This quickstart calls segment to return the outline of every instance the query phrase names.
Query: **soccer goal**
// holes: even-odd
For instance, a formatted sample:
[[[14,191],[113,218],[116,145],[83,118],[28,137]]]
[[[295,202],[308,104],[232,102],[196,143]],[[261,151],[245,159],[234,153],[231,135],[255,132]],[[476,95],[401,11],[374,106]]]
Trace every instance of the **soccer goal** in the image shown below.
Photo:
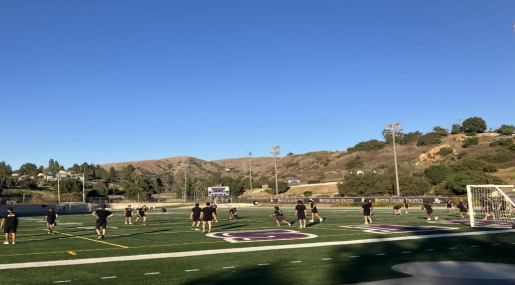
[[[481,226],[493,226],[510,227],[515,224],[515,204],[507,193],[515,193],[513,191],[514,185],[467,185],[468,206],[470,219],[470,224],[472,227]]]

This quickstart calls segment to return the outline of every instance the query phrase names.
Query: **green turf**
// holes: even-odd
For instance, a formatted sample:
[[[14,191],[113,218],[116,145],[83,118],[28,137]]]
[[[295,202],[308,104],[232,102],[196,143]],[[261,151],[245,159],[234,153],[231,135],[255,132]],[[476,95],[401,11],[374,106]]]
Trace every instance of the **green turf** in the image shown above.
[[[155,284],[219,284],[227,282],[237,284],[340,284],[400,277],[405,275],[389,270],[392,265],[406,262],[434,260],[480,261],[515,263],[512,257],[515,252],[513,233],[477,236],[457,237],[323,247],[308,249],[284,249],[243,253],[228,253],[216,255],[131,261],[130,255],[159,253],[306,243],[434,234],[443,231],[381,235],[338,226],[362,224],[362,219],[358,210],[340,209],[320,209],[320,214],[327,219],[322,223],[316,223],[306,229],[281,227],[318,235],[313,239],[240,243],[231,243],[190,230],[189,210],[170,209],[165,215],[153,210],[148,218],[148,225],[124,225],[122,212],[115,212],[116,216],[109,219],[109,231],[105,241],[112,244],[104,244],[93,241],[96,237],[94,230],[85,228],[94,226],[95,219],[90,214],[70,215],[60,215],[56,230],[62,234],[47,235],[43,218],[35,216],[21,219],[17,245],[2,245],[0,264],[118,256],[127,256],[127,261],[95,264],[7,270],[0,271],[2,284],[52,284],[57,281],[72,280],[64,284],[121,284],[131,282],[151,282]],[[259,229],[276,229],[275,220],[269,217],[272,208],[239,208],[240,220],[229,220],[226,214],[227,210],[221,208],[220,222],[214,224],[214,231],[235,231]],[[458,229],[443,232],[459,232],[489,230],[484,228],[472,228],[461,225],[429,224],[424,218],[424,212],[414,209],[409,215],[393,216],[390,210],[375,210],[374,224],[414,225],[453,227]],[[448,214],[443,210],[436,210],[442,222],[459,219],[454,214]],[[283,208],[287,218],[293,220],[293,209]],[[115,279],[100,279],[115,275]],[[152,272],[160,272],[154,275],[144,275]],[[92,240],[80,239],[72,236],[78,236]],[[200,270],[189,272],[184,270]]]

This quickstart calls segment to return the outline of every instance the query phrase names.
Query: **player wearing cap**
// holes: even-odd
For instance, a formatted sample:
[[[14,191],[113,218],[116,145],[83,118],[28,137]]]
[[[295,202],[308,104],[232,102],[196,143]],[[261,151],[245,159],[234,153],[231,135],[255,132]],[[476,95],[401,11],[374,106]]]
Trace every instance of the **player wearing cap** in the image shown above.
[[[363,214],[364,220],[365,221],[364,224],[367,224],[372,223],[371,213],[372,209],[372,204],[367,201],[366,199],[360,210]]]
[[[202,209],[201,216],[203,222],[202,224],[203,230],[202,228],[202,233],[205,233],[205,228],[206,222],[208,225],[208,233],[210,233],[212,226],[212,222],[214,218],[214,210],[209,202],[207,202],[205,207]]]
[[[143,205],[138,211],[136,220],[134,224],[135,224],[135,226],[141,217],[143,221],[143,225],[146,225],[146,221],[147,217],[146,217],[148,210],[146,206],[147,205]]]
[[[318,217],[321,223],[322,221],[323,223],[323,218],[321,218],[318,214],[318,212],[316,204],[315,204],[313,199],[308,200],[310,201],[311,215],[311,220],[308,222],[314,222],[314,216]]]
[[[299,228],[306,228],[306,220],[307,210],[305,205],[304,205],[302,200],[298,200],[297,204],[295,208],[295,214],[297,218],[299,221]]]
[[[9,244],[9,233],[11,233],[12,240],[12,244],[15,244],[16,239],[16,235],[18,224],[19,218],[18,214],[14,212],[12,207],[8,207],[7,212],[3,217],[1,222],[0,227],[4,229],[5,239],[4,245]]]
[[[288,224],[288,226],[292,227],[291,226],[291,223],[287,222],[289,221],[286,221],[283,213],[282,210],[279,209],[276,205],[274,213],[270,215],[271,217],[275,216],[276,220],[277,226],[281,226],[280,222]]]
[[[132,205],[128,205],[128,207],[124,209],[125,219],[125,224],[132,224],[132,214],[133,210],[131,206]]]
[[[192,208],[190,216],[190,220],[192,220],[191,230],[199,230],[199,227],[201,219],[201,213],[202,209],[200,209],[199,204],[200,203],[196,203],[194,208]],[[195,227],[195,223],[197,223],[196,225]]]
[[[422,210],[424,210],[425,208],[426,212],[427,220],[430,221],[432,216],[433,217],[434,217],[433,212],[432,206],[427,202],[424,202],[423,207],[422,205]],[[435,217],[435,220],[438,220],[438,217]]]
[[[404,199],[404,209],[406,214],[408,213],[409,205],[409,201],[406,199]]]
[[[114,216],[114,214],[107,210],[106,211],[106,206],[105,204],[101,206],[101,209],[98,209],[91,214],[97,218],[95,229],[98,235],[97,240],[103,240],[106,234],[107,224],[107,218]],[[100,228],[102,228],[102,232],[100,232]]]
[[[54,208],[50,207],[45,217],[45,219],[47,223],[47,229],[49,230],[48,234],[54,234],[53,230],[54,224],[55,226],[56,219],[58,216],[58,215],[54,210]]]

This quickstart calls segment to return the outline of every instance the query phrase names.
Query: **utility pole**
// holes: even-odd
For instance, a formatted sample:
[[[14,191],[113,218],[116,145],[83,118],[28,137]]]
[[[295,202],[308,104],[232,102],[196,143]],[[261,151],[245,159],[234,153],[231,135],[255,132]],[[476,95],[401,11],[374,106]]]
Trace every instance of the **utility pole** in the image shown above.
[[[85,203],[85,175],[83,172],[83,182],[82,180],[83,184],[83,203]]]
[[[187,169],[189,166],[189,164],[182,164],[183,170],[184,168],[185,180],[185,186],[183,194],[183,203],[186,203],[187,201]]]
[[[400,197],[400,190],[398,172],[397,161],[396,152],[395,137],[396,135],[400,135],[402,134],[401,123],[399,122],[394,122],[384,125],[386,126],[382,133],[385,135],[392,135],[393,142],[394,160],[395,167],[396,183],[397,196]]]
[[[252,193],[253,189],[252,182],[252,160],[251,162],[252,157],[252,153],[251,151],[247,151],[247,154],[249,158],[249,173],[250,179],[249,177],[250,181],[250,196],[252,200]]]
[[[271,147],[271,154],[273,154],[275,159],[274,158],[275,168],[275,173],[276,191],[276,195],[278,198],[278,181],[277,164],[277,155],[281,154],[280,153],[280,147],[278,146],[275,146]]]
[[[58,185],[58,204],[60,204],[60,173],[57,173]]]

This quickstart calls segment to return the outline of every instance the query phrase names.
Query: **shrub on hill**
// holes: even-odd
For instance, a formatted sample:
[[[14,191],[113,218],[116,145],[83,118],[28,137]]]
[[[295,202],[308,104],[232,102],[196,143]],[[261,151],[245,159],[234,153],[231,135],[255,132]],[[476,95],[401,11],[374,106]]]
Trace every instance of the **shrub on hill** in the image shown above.
[[[487,128],[486,122],[481,118],[477,117],[472,117],[465,120],[462,125],[463,127],[463,132],[468,133],[472,132],[483,133]]]
[[[399,178],[400,193],[403,195],[423,195],[427,193],[430,189],[431,185],[427,182],[423,180],[418,177],[408,176],[403,176]],[[392,188],[395,188],[394,184],[392,184]],[[396,190],[396,188],[394,192],[395,194]],[[395,183],[394,181],[391,182]]]
[[[363,163],[361,161],[361,157],[359,156],[355,156],[357,157],[354,157],[347,162],[345,164],[346,169],[350,170],[351,169],[359,168],[363,166]]]
[[[392,179],[386,175],[378,175],[371,173],[364,173],[366,174],[354,175],[350,175],[346,176],[343,182],[338,183],[337,187],[340,195],[344,196],[383,195],[389,195],[392,191],[391,187],[392,183]]]
[[[421,146],[434,145],[440,144],[442,141],[442,139],[440,135],[436,134],[431,132],[432,133],[428,133],[418,138],[417,142],[417,146]]]
[[[387,145],[385,144],[387,143],[376,140],[368,140],[370,141],[361,142],[357,144],[353,147],[347,149],[348,152],[367,151],[373,151],[381,149]]]
[[[460,124],[453,124],[451,130],[451,134],[460,134],[462,132],[462,128]]]
[[[509,138],[508,139],[504,139],[495,141],[490,144],[491,147],[502,146],[508,146],[513,144],[514,143],[513,139]]]
[[[477,137],[470,137],[463,141],[463,145],[461,145],[465,148],[468,148],[474,145],[478,145],[479,143],[479,138]]]
[[[438,165],[436,165],[430,166],[424,170],[424,175],[427,177],[431,184],[436,185],[444,181],[452,174],[451,172],[451,168],[446,165],[442,164]]]
[[[475,158],[477,159],[465,159],[453,165],[452,167],[455,172],[469,171],[470,170],[485,172],[489,173],[497,171],[497,167],[495,163],[492,163],[479,158]]]
[[[502,125],[498,130],[497,128],[496,132],[501,134],[502,135],[507,135],[511,136],[515,131],[515,126],[511,125]]]
[[[458,172],[448,178],[445,185],[446,189],[457,195],[462,195],[466,194],[466,185],[491,184],[503,184],[502,179],[492,176],[480,171],[472,170],[467,170],[469,171]]]
[[[448,130],[438,126],[437,126],[433,128],[433,133],[435,133],[435,134],[443,137],[448,136],[449,132]]]
[[[454,153],[454,152],[453,148],[445,147],[441,149],[440,150],[437,154],[444,157]]]

